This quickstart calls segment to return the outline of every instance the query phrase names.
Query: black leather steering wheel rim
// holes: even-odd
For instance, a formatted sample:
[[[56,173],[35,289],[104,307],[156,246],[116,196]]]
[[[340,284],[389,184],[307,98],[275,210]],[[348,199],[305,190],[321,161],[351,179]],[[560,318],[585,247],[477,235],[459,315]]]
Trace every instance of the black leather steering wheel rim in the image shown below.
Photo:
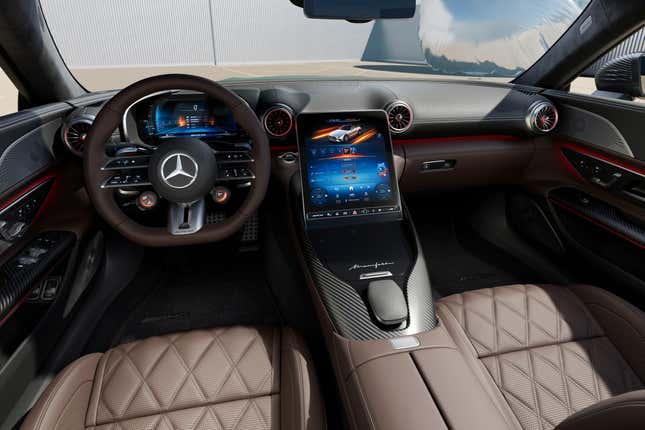
[[[188,245],[220,241],[239,231],[249,217],[258,209],[264,198],[268,187],[271,166],[269,142],[265,130],[251,107],[241,97],[217,83],[206,78],[179,74],[170,74],[148,78],[135,83],[123,89],[105,104],[97,116],[86,138],[83,164],[87,191],[97,211],[113,228],[132,241],[141,245],[154,247]],[[124,114],[129,107],[146,96],[170,90],[187,90],[201,92],[216,101],[225,105],[230,110],[239,126],[247,133],[252,143],[253,169],[255,176],[247,198],[233,215],[219,223],[205,225],[200,231],[186,235],[173,235],[164,228],[144,226],[134,221],[119,208],[110,189],[102,189],[101,184],[111,174],[100,169],[109,159],[105,152],[105,144],[115,130],[121,125]]]

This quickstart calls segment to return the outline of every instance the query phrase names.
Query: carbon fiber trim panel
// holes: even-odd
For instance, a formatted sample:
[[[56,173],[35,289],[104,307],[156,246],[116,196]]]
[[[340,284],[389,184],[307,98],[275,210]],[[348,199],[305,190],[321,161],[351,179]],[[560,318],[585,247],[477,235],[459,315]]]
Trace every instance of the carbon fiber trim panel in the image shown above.
[[[302,236],[304,256],[317,291],[325,305],[336,330],[341,336],[354,340],[384,339],[410,335],[433,329],[437,323],[428,272],[419,242],[416,241],[417,257],[412,269],[405,282],[404,291],[408,305],[409,314],[406,329],[385,330],[374,323],[367,306],[365,302],[355,288],[342,280],[325,267],[306,235]]]
[[[585,193],[572,189],[558,189],[550,193],[550,199],[556,204],[565,205],[566,208],[571,209],[577,212],[587,218],[603,225],[613,230],[617,233],[645,247],[645,228],[634,223],[624,218],[617,209],[590,196]]]
[[[26,246],[25,250],[4,265],[0,270],[0,320],[4,319],[12,310],[29,292],[34,285],[50,270],[55,263],[69,251],[74,242],[74,234],[67,232],[48,232],[36,238]],[[29,249],[37,249],[45,251],[37,257],[33,257],[34,253],[30,253]],[[26,259],[31,258],[39,260],[30,264],[23,262],[22,258]]]

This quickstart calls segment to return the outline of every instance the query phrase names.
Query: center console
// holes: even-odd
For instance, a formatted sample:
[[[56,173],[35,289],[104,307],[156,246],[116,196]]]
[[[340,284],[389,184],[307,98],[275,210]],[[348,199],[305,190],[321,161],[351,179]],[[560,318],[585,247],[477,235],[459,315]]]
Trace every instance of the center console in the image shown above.
[[[336,331],[348,339],[375,339],[399,337],[432,329],[436,325],[430,285],[424,259],[411,222],[401,202],[394,162],[392,145],[384,111],[361,111],[356,112],[300,114],[297,120],[300,168],[300,190],[293,193],[302,197],[300,202],[295,197],[293,212],[297,214],[303,254],[312,282]]]
[[[356,112],[299,114],[297,121],[300,172],[292,175],[277,173],[283,180],[289,177],[290,214],[293,237],[313,300],[316,306],[351,427],[357,429],[430,428],[434,429],[507,428],[508,420],[479,380],[483,375],[462,351],[463,342],[454,338],[445,325],[438,321],[425,259],[411,218],[399,193],[397,176],[401,171],[395,160],[385,115],[381,110]]]

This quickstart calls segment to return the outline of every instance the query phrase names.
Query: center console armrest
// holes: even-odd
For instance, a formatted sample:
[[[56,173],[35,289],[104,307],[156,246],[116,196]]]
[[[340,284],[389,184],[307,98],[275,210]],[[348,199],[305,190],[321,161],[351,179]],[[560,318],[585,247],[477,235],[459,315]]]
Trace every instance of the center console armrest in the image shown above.
[[[344,382],[343,388],[355,429],[393,429],[443,429],[468,430],[480,428],[502,430],[520,428],[503,406],[504,399],[497,397],[487,389],[482,380],[487,375],[467,361],[443,326],[439,325],[431,331],[412,336],[417,339],[416,346],[396,350],[394,339],[385,339],[366,341],[353,341],[336,336],[335,341],[335,367],[342,370],[340,377]]]

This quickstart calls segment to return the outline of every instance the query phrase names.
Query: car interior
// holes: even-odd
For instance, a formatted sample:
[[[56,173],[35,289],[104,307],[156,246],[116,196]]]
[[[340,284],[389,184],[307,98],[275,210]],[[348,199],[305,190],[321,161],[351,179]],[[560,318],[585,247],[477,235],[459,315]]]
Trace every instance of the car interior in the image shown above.
[[[217,80],[185,73],[156,74],[116,89],[89,92],[73,75],[54,39],[39,0],[8,0],[0,12],[0,66],[19,91],[18,111],[0,118],[0,429],[131,429],[430,429],[638,429],[645,420],[645,103],[645,52],[631,52],[606,61],[595,74],[596,93],[588,95],[571,92],[571,81],[645,25],[645,3],[640,1],[586,0],[572,21],[536,61],[509,81],[449,77],[289,76]],[[383,2],[354,2],[280,0],[309,20],[340,20],[353,28],[412,15],[422,2],[399,0],[398,10]]]

